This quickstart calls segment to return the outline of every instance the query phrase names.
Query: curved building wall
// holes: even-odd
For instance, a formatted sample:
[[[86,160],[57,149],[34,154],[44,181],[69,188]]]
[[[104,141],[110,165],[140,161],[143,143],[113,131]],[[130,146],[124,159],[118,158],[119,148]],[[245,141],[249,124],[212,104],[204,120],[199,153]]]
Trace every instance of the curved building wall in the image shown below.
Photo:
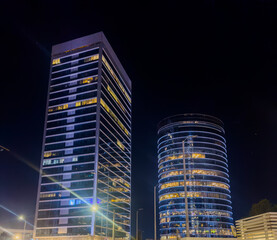
[[[160,229],[161,239],[165,239],[178,236],[185,237],[186,233],[185,199],[184,188],[183,153],[182,143],[186,138],[185,145],[186,173],[186,178],[189,220],[190,237],[233,237],[232,230],[233,223],[228,170],[225,135],[223,124],[219,119],[210,116],[199,114],[183,114],[164,119],[159,123],[158,138],[158,158],[159,198],[159,209]]]

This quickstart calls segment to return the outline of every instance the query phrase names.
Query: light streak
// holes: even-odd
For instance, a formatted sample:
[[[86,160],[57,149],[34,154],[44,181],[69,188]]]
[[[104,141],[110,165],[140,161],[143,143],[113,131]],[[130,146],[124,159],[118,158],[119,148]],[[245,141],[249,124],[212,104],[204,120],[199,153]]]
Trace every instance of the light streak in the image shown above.
[[[1,147],[4,151],[5,150],[9,152],[10,150],[0,145],[0,149]]]
[[[64,189],[68,191],[73,195],[85,203],[91,208],[94,203],[94,199],[92,204],[88,203],[86,200],[70,189],[66,187],[60,183],[54,178],[50,176],[46,176],[48,175],[46,174],[36,166],[30,162],[13,151],[7,150],[8,151],[18,160],[24,163],[28,166],[35,170],[36,172],[40,173],[43,177],[47,177],[49,179],[53,182],[57,184]],[[109,218],[99,211],[95,211],[108,221],[112,223],[114,222]],[[6,210],[16,216],[19,217],[17,214],[2,205],[0,205],[0,207]],[[120,231],[130,234],[129,232],[125,231],[122,227],[115,223],[114,223],[117,228],[119,228],[121,229],[116,231]],[[33,225],[29,223],[26,220],[26,222],[32,226],[34,226]],[[131,236],[131,239],[135,239],[135,237]]]
[[[14,236],[14,234],[9,231],[5,228],[0,226],[0,230],[1,230],[9,234],[10,235]]]
[[[18,218],[22,215],[19,215],[14,212],[8,208],[0,204],[0,208],[1,208],[12,214]],[[23,221],[26,221],[27,224],[33,227],[34,227],[33,224],[32,224],[26,220]]]
[[[46,177],[52,181],[53,182],[57,184],[65,190],[69,191],[70,193],[85,203],[89,206],[91,206],[86,200],[70,189],[66,187],[60,183],[54,178],[50,176],[48,176],[41,170],[33,164],[29,162],[29,161],[15,153],[11,151],[10,152],[15,158],[24,163],[39,173],[44,177]]]

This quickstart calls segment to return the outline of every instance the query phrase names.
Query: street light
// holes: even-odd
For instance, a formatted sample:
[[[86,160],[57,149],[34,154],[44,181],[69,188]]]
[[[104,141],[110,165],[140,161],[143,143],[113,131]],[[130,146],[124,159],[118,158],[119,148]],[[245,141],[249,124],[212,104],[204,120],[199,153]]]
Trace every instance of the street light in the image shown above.
[[[23,240],[25,239],[25,236],[26,224],[27,223],[25,218],[23,218],[25,217],[21,215],[21,217],[20,215],[18,219],[21,221],[24,221],[24,225],[23,236]]]
[[[185,142],[189,141],[187,140],[193,140],[191,139],[197,137],[197,135],[189,135],[191,136],[187,136],[182,142],[183,156],[183,164],[184,180],[184,189],[185,201],[185,205],[186,221],[186,237],[190,237],[189,227],[189,223],[188,208],[187,190],[186,175],[186,169],[185,152]]]
[[[142,208],[141,208],[137,210],[136,213],[136,240],[138,240],[138,217],[139,211],[142,211],[144,209]]]

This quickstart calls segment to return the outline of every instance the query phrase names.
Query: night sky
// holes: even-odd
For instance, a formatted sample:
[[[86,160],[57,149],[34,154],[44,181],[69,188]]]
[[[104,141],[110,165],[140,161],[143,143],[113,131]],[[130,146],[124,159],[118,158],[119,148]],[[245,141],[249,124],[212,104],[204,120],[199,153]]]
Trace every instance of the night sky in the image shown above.
[[[236,220],[247,215],[252,204],[264,198],[277,204],[277,96],[276,92],[277,64],[277,1],[263,0],[226,0],[204,1],[200,0],[180,1],[129,1],[125,3],[102,1],[1,1],[0,19],[1,28],[0,144],[10,149],[36,166],[40,164],[41,151],[50,63],[50,53],[52,45],[97,32],[103,31],[132,81],[133,114],[132,147],[132,213],[143,207],[141,227],[144,238],[153,238],[153,187],[157,182],[157,160],[156,147],[158,122],[168,116],[181,113],[201,113],[213,115],[221,119],[225,125],[234,216]],[[26,215],[29,221],[33,222],[37,189],[38,173],[9,153],[0,151],[0,203],[17,213]],[[15,216],[0,209],[0,226],[6,227],[10,224],[15,227],[17,223]]]

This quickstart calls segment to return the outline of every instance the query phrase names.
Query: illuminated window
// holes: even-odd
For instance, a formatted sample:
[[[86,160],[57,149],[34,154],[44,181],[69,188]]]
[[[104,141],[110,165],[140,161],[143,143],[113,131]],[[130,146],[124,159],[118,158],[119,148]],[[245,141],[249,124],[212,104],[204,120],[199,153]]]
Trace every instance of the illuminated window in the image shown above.
[[[76,108],[77,107],[86,105],[93,104],[97,102],[97,98],[94,98],[86,100],[77,102],[75,104]]]
[[[227,189],[229,189],[229,186],[227,184],[216,182],[199,181],[187,181],[187,186],[202,186],[217,187]],[[184,182],[182,181],[180,182],[173,182],[162,184],[160,188],[163,189],[167,188],[172,187],[184,186]]]
[[[198,198],[199,197],[216,198],[220,198],[227,199],[228,197],[226,195],[218,193],[202,192],[188,192],[187,195],[187,197],[193,198],[194,197]],[[185,197],[185,195],[182,191],[181,193],[176,193],[166,194],[160,197],[160,201],[168,199],[181,198]]]
[[[46,165],[48,165],[63,164],[64,163],[64,159],[54,159],[50,160],[44,160],[43,163],[44,167]],[[47,155],[49,155],[49,156],[53,156],[48,154],[50,153],[51,155],[52,153],[51,154],[49,151],[46,156],[44,153],[44,157],[48,157]]]
[[[205,154],[195,153],[193,153],[192,156],[192,158],[205,158]]]
[[[130,103],[131,103],[131,99],[125,89],[116,75],[107,61],[104,56],[102,56],[102,60],[105,65],[110,72],[111,74],[114,78],[118,84],[120,88]]]
[[[125,150],[125,148],[123,144],[118,140],[117,141],[117,145],[123,150]]]
[[[206,175],[215,176],[225,176],[224,174],[216,171],[208,170],[196,169],[192,169],[194,170],[190,170],[189,173],[193,175],[194,174]],[[164,178],[172,176],[183,175],[183,171],[181,170],[179,171],[174,171],[166,173],[160,176],[162,177],[160,178]]]
[[[124,188],[118,187],[115,188],[114,186],[113,188],[109,188],[109,191],[112,192],[128,192],[129,190]]]
[[[222,211],[214,210],[192,210],[194,211],[189,211],[189,214],[193,216],[224,216],[229,217],[231,216],[230,213]],[[168,216],[172,216],[185,215],[185,210],[179,210],[175,209],[174,211],[168,211],[160,214],[160,218]]]
[[[42,194],[41,193],[40,198],[45,198],[56,197],[56,193],[50,193],[48,194]]]
[[[118,99],[116,95],[110,87],[109,84],[107,88],[107,89],[115,100],[119,105],[124,112],[126,112],[126,111],[119,99]]]
[[[56,65],[61,63],[60,60],[60,58],[56,58],[58,59],[53,59],[52,64],[52,65]]]
[[[112,117],[115,121],[125,133],[128,137],[129,136],[129,132],[128,131],[121,122],[115,115],[112,111],[107,105],[104,101],[104,100],[101,99],[100,102],[101,104],[104,108]]]
[[[114,202],[119,202],[130,203],[130,199],[124,198],[119,198],[115,199],[112,199],[109,201]]]
[[[82,100],[82,105],[87,105],[92,104],[97,102],[97,99],[95,98],[91,99],[90,99],[83,101]]]
[[[97,55],[94,55],[84,59],[84,62],[88,62],[93,61],[99,59],[99,54],[95,54]]]
[[[65,105],[60,105],[56,107],[52,108],[49,108],[48,111],[49,112],[57,111],[67,109],[68,108],[68,104],[63,104]]]
[[[191,154],[185,154],[185,158],[205,158],[205,154],[195,153]],[[183,154],[179,154],[181,155],[174,155],[166,157],[163,161],[175,160],[176,159],[181,159],[183,158]]]
[[[45,152],[44,155],[44,157],[48,157],[55,156],[58,154],[55,152]]]
[[[88,77],[83,79],[78,83],[83,84],[88,84],[99,79],[98,78],[97,76],[95,77]]]
[[[115,182],[118,182],[128,187],[129,189],[130,187],[130,186],[127,182],[120,178],[115,178],[114,177],[113,182],[117,183]]]
[[[166,222],[166,218],[161,218],[160,221],[160,223],[165,223]]]

